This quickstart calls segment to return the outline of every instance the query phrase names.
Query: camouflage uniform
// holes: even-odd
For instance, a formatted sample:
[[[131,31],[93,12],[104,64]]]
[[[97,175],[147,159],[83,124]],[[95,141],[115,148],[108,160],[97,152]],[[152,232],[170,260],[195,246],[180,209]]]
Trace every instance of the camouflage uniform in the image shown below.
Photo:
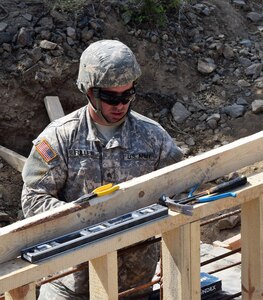
[[[34,145],[22,173],[24,184],[22,195],[22,209],[26,218],[62,205],[66,202],[70,202],[100,186],[109,183],[115,184],[126,181],[179,161],[182,157],[182,153],[165,130],[157,123],[135,112],[130,110],[122,124],[118,126],[112,138],[107,141],[92,122],[88,109],[90,107],[86,106],[70,114],[53,122],[33,141]],[[122,291],[140,284],[148,282],[152,279],[158,259],[158,253],[156,245],[152,245],[118,256],[119,278],[119,290]],[[88,271],[84,270],[64,277],[51,283],[42,285],[39,300],[74,300],[88,299]],[[124,49],[125,55],[132,55],[119,41],[110,42],[106,41],[102,50],[103,54],[97,53],[95,60],[103,61],[103,57],[108,55],[107,45],[114,49],[120,54],[119,48]],[[86,92],[90,86],[97,86],[94,82],[85,86],[82,75],[78,79],[79,88]],[[128,82],[134,82],[128,72],[121,70],[126,73]],[[135,77],[140,75],[140,71],[137,64]],[[120,66],[116,63],[114,67],[116,73]],[[87,65],[81,62],[82,66],[87,69]],[[119,84],[125,84],[125,80]],[[95,65],[93,70],[97,70]]]
[[[125,121],[117,130],[113,138],[107,142],[97,130],[90,118],[86,106],[62,118],[51,123],[34,142],[34,146],[23,170],[24,187],[22,194],[22,205],[25,218],[43,212],[72,201],[84,194],[91,192],[94,188],[111,182],[116,184],[150,172],[176,162],[180,160],[182,155],[180,149],[176,146],[171,138],[163,128],[157,123],[132,111],[128,115]],[[120,278],[120,288],[125,289],[132,286],[133,276],[136,280],[133,285],[149,281],[154,274],[155,266],[157,259],[156,253],[149,254],[149,249],[145,249],[145,255],[140,249],[138,255],[134,253],[129,255],[131,259],[127,257],[119,260],[121,277],[123,275],[123,283]],[[42,157],[42,153],[38,146],[44,143],[52,150],[49,158]],[[84,287],[83,281],[79,280],[75,286],[71,285],[70,290]],[[134,257],[137,261],[136,266],[132,272],[130,264],[134,265]]]

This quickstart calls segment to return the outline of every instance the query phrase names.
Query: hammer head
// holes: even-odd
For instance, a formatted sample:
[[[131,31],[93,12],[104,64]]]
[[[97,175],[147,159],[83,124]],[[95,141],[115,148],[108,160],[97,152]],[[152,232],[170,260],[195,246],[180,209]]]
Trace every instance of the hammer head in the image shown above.
[[[187,215],[193,216],[193,206],[191,205],[177,203],[173,201],[174,200],[168,197],[164,194],[159,198],[159,203],[167,207],[173,211]]]

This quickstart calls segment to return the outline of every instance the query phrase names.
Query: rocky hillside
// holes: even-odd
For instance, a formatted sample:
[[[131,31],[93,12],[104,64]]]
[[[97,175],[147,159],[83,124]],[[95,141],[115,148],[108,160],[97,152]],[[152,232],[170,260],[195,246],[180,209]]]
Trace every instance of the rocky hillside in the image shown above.
[[[127,20],[127,8],[125,13],[123,1],[86,1],[80,10],[67,12],[51,5],[51,1],[20,1],[2,0],[0,8],[0,48],[1,58],[0,67],[1,127],[0,138],[1,144],[24,155],[28,154],[31,147],[31,141],[49,122],[43,103],[44,95],[58,95],[66,113],[86,104],[75,84],[80,54],[90,43],[99,39],[118,39],[129,45],[135,53],[143,69],[143,75],[139,83],[136,110],[146,114],[162,123],[184,148],[190,154],[219,145],[261,129],[263,122],[260,122],[263,103],[262,91],[263,87],[262,66],[263,52],[263,17],[261,1],[236,0],[232,1],[222,0],[193,1],[191,5],[184,3],[178,11],[172,11],[166,15],[166,24],[158,27],[152,23],[136,23],[133,19]]]
[[[68,113],[86,104],[86,100],[77,89],[76,82],[79,58],[83,50],[92,42],[101,39],[119,39],[128,45],[135,53],[142,67],[143,73],[137,88],[138,94],[134,109],[160,122],[184,149],[187,157],[221,145],[263,129],[262,115],[263,107],[263,15],[262,0],[214,0],[192,1],[190,5],[183,0],[179,10],[171,9],[165,14],[164,19],[160,19],[160,14],[155,15],[153,19],[143,19],[140,11],[128,6],[129,1],[114,0],[90,1],[78,1],[83,5],[71,11],[53,4],[57,1],[41,0],[1,0],[0,9],[0,144],[27,157],[31,147],[31,142],[49,122],[43,100],[46,95],[55,95],[59,97],[65,112]],[[0,203],[9,203],[10,207],[19,204],[21,181],[15,183],[20,189],[11,188],[13,178],[20,178],[4,164],[0,162]],[[1,204],[0,210],[5,210]]]

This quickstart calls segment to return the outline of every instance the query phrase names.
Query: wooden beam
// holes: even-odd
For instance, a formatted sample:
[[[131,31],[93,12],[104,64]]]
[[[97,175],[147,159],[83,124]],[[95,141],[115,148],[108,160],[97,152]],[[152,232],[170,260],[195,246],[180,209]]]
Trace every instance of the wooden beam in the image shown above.
[[[34,282],[23,286],[21,286],[8,292],[5,292],[5,300],[35,300],[36,298],[36,286]]]
[[[213,244],[215,246],[226,248],[230,250],[234,250],[240,248],[241,248],[241,234],[238,234],[230,238],[223,241],[214,241]]]
[[[162,238],[162,256],[163,278],[163,299],[172,300],[172,299],[181,300],[187,299],[192,300],[200,300],[200,221],[187,224],[168,232],[163,233]]]
[[[257,134],[195,157],[129,181],[120,184],[120,190],[111,195],[91,200],[90,207],[83,208],[73,204],[67,204],[62,207],[22,221],[0,229],[0,258],[3,263],[0,267],[0,291],[7,291],[41,278],[49,274],[107,254],[137,242],[195,221],[214,213],[250,201],[252,194],[255,199],[261,196],[263,189],[263,175],[259,174],[249,178],[249,185],[239,190],[237,198],[224,199],[211,203],[198,205],[194,210],[194,215],[191,217],[175,213],[171,213],[169,217],[145,225],[131,230],[132,234],[125,232],[108,238],[104,241],[93,242],[90,246],[74,250],[74,255],[69,252],[39,264],[31,265],[19,259],[11,260],[20,254],[20,250],[25,247],[89,225],[156,202],[162,193],[169,195],[183,191],[201,180],[207,181],[263,159],[263,137],[262,132]],[[258,222],[263,217],[259,206],[260,216],[256,216]],[[247,256],[252,255],[252,249],[248,249]],[[259,238],[263,233],[259,231],[255,234]],[[256,282],[258,291],[261,287],[261,283]],[[259,256],[262,257],[261,243]],[[263,263],[259,261],[261,269]],[[259,268],[255,273],[259,274]]]
[[[23,156],[5,147],[0,145],[0,157],[4,159],[7,163],[15,169],[21,173],[26,160],[26,157]]]
[[[120,233],[92,243],[85,247],[74,249],[74,256],[70,251],[37,264],[30,264],[18,258],[13,260],[4,259],[4,263],[0,264],[0,293],[40,279],[53,273],[87,261],[92,260],[144,240],[150,237],[155,236],[196,221],[207,216],[238,205],[250,201],[252,195],[259,197],[263,192],[263,174],[258,174],[249,178],[249,184],[244,188],[239,190],[236,198],[227,198],[204,204],[197,205],[194,209],[194,213],[192,217],[173,212],[169,212],[169,216],[148,223]],[[0,250],[6,258],[12,250],[13,245],[16,245],[17,252],[19,256],[19,249],[24,248],[15,244],[14,237],[19,240],[19,235],[12,236],[12,233],[8,233],[3,240],[0,236]],[[20,242],[25,244],[24,237],[30,238],[30,232],[32,235],[36,234],[35,227],[28,228],[26,232],[20,232],[20,235],[24,235]],[[48,231],[48,227],[40,226],[41,231],[37,232],[40,235]],[[196,249],[198,247],[193,244],[191,247]],[[195,255],[199,251],[195,251],[191,254]],[[194,257],[188,260],[195,261]]]
[[[243,203],[241,206],[241,225],[242,247],[242,260],[241,264],[242,274],[242,300],[251,300],[262,299],[263,291],[263,197],[261,193],[261,196],[247,203]],[[254,197],[253,193],[251,193],[251,197]]]
[[[46,96],[44,99],[45,106],[49,117],[50,121],[53,121],[65,115],[61,104],[58,96]]]
[[[101,299],[106,300],[118,300],[118,286],[117,255],[117,251],[108,254],[104,256],[91,260],[89,263],[90,299],[91,300]]]
[[[263,160],[263,132],[257,134],[203,154],[189,159],[120,184],[120,190],[117,191],[110,195],[93,199],[89,202],[91,207],[83,207],[69,203],[63,206],[5,227],[0,229],[0,237],[2,246],[0,249],[0,263],[13,258],[19,255],[21,249],[57,236],[77,230],[89,225],[97,223],[105,220],[157,202],[160,196],[164,193],[168,195],[179,193],[193,186],[202,180],[212,180],[231,171],[235,171],[258,160]],[[258,189],[254,189],[254,193],[258,193]],[[221,200],[218,205],[226,202]],[[259,183],[255,182],[255,186],[260,185]],[[232,199],[234,203],[238,200]],[[70,226],[65,226],[65,224],[70,224]],[[213,207],[212,203],[209,207]]]

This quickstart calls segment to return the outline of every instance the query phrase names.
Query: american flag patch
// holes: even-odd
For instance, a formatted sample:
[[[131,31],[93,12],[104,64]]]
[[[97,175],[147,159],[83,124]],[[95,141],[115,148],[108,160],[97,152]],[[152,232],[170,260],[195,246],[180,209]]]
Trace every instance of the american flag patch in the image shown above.
[[[45,139],[42,139],[40,143],[36,145],[36,149],[38,152],[47,163],[54,159],[57,155],[57,153],[56,153]]]

